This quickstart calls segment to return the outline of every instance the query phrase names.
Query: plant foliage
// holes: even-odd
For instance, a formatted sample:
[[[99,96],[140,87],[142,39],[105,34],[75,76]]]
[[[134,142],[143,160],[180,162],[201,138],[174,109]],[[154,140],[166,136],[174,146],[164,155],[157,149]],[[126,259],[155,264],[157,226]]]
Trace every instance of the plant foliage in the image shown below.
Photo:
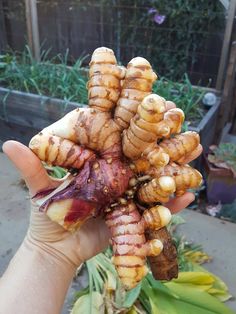
[[[41,52],[41,62],[37,62],[33,57],[28,45],[25,49],[22,54],[8,53],[0,57],[0,85],[10,89],[14,89],[29,93],[34,93],[51,97],[84,104],[87,103],[87,91],[86,89],[87,77],[82,67],[83,58],[79,58],[72,67],[68,67],[68,50],[65,56],[58,55],[52,58],[48,58],[50,50]]]
[[[65,56],[58,55],[52,58],[48,58],[49,51],[43,51],[41,55],[41,62],[35,61],[28,46],[27,46],[22,54],[17,54],[12,52],[0,56],[0,85],[13,90],[18,90],[29,93],[34,93],[42,95],[83,104],[87,104],[87,91],[86,87],[87,81],[87,70],[82,67],[83,58],[78,59],[71,67],[67,66],[69,55],[68,51]],[[201,100],[204,94],[204,90],[199,87],[193,87],[187,75],[185,74],[180,82],[174,82],[164,77],[160,78],[153,86],[153,91],[168,100],[174,101],[178,107],[183,110],[189,123],[199,122],[203,115],[203,109],[201,105]]]
[[[225,284],[221,279],[204,269],[200,264],[210,261],[209,256],[201,250],[201,246],[188,243],[181,238],[175,239],[178,250],[180,269],[179,277],[169,282],[156,281],[150,273],[146,276],[138,286],[127,292],[123,288],[119,280],[114,266],[111,261],[111,249],[94,257],[86,262],[89,278],[89,286],[78,293],[72,310],[72,314],[80,314],[85,313],[92,314],[96,313],[103,314],[142,314],[146,313],[155,314],[181,314],[185,313],[198,314],[234,314],[234,312],[221,303],[227,300],[231,297]],[[176,219],[172,222],[170,230],[173,230],[174,225],[183,223],[183,219]]]
[[[203,65],[202,58],[206,55],[210,53],[210,42],[211,34],[215,35],[223,30],[225,21],[225,9],[220,1],[202,0],[197,1],[187,0],[177,0],[173,1],[157,0],[151,0],[147,1],[139,0],[134,1],[115,1],[114,6],[117,11],[117,20],[115,19],[116,26],[115,31],[120,43],[121,49],[121,54],[135,55],[141,55],[152,61],[153,66],[160,74],[173,80],[177,80],[181,79],[183,75],[189,71],[196,71],[195,66],[196,63]],[[208,58],[209,62],[204,64],[207,66],[212,59]]]
[[[236,144],[232,143],[222,143],[218,146],[214,145],[210,146],[210,153],[208,156],[208,160],[217,167],[231,170],[235,178],[236,176]]]

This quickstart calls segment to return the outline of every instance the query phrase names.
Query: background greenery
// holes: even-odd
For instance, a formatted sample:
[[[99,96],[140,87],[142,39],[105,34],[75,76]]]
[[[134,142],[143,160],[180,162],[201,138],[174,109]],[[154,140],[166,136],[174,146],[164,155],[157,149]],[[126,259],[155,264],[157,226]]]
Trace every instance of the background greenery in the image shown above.
[[[91,54],[94,49],[102,45],[110,47],[114,50],[119,61],[125,64],[134,56],[140,55],[149,59],[158,73],[174,81],[182,79],[184,73],[188,73],[192,82],[196,84],[201,81],[201,85],[207,85],[211,79],[211,86],[214,87],[217,74],[223,39],[225,22],[227,18],[225,9],[220,0],[201,0],[197,1],[185,0],[166,1],[162,0],[98,0],[70,0],[66,1],[48,0],[37,1],[40,39],[40,44],[44,43],[46,48],[52,47],[52,55],[59,53],[65,53],[66,49],[70,49],[70,53],[77,59],[82,54]],[[26,37],[26,26],[24,0],[16,1],[7,0],[2,4],[6,30],[5,34],[6,44],[15,50],[22,50]],[[157,23],[155,15],[166,16],[162,23]]]
[[[49,58],[49,51],[42,51],[41,58],[41,62],[35,61],[28,46],[26,46],[24,52],[19,54],[12,52],[0,56],[0,86],[29,93],[33,93],[61,99],[68,101],[76,102],[80,104],[87,104],[87,91],[86,86],[88,79],[86,69],[82,67],[83,58],[79,58],[69,67],[67,66],[68,60],[68,52],[64,56],[60,55]],[[186,73],[182,78],[180,82],[174,82],[162,76],[155,84],[152,91],[169,100],[174,101],[178,107],[182,109],[185,113],[187,120],[193,123],[200,120],[204,113],[201,104],[201,100],[205,92],[199,87],[197,88],[193,87]]]
[[[203,67],[209,68],[212,57],[215,62],[214,67],[217,71],[217,59],[213,57],[219,48],[219,43],[221,39],[219,33],[224,29],[225,17],[225,10],[220,1],[204,0],[195,1],[189,0],[177,0],[173,1],[157,0],[153,0],[145,1],[141,0],[131,1],[121,1],[113,2],[119,12],[117,19],[115,31],[120,39],[120,44],[125,50],[125,55],[121,55],[121,59],[136,55],[142,55],[151,61],[153,66],[160,74],[174,80],[180,80],[186,72],[204,72]],[[164,22],[159,24],[154,21],[155,12],[150,14],[150,9],[155,10],[160,15],[166,16]]]

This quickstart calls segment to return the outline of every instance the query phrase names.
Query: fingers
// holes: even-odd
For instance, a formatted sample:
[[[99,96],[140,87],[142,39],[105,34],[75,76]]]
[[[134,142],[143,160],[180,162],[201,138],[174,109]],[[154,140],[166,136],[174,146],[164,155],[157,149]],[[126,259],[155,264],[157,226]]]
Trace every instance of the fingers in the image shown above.
[[[59,183],[54,183],[47,174],[46,170],[45,170],[40,161],[37,157],[29,148],[18,142],[14,141],[8,141],[3,144],[3,151],[8,157],[19,171],[21,175],[24,178],[32,196],[38,192],[38,191],[53,187]]]
[[[169,208],[172,213],[177,213],[185,208],[193,202],[195,198],[195,196],[194,194],[190,192],[186,192],[186,193],[179,197],[176,197],[172,199],[168,202],[164,204],[167,208]]]

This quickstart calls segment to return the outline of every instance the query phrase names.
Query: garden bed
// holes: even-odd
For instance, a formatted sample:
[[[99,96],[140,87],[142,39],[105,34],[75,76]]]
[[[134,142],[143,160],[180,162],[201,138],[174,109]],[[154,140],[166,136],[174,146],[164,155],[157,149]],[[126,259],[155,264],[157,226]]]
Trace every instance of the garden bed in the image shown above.
[[[33,135],[44,128],[62,117],[68,112],[78,107],[86,107],[86,104],[80,104],[40,95],[22,92],[0,87],[0,140],[4,141],[8,139],[15,139],[27,144]],[[202,144],[205,150],[211,144],[213,143],[215,129],[217,116],[220,103],[220,99],[219,96],[216,104],[210,108],[197,126],[190,125],[188,129],[198,132],[200,135]]]
[[[216,104],[211,107],[206,113],[202,119],[197,126],[193,126],[191,125],[187,128],[191,131],[195,131],[199,134],[201,139],[201,143],[204,149],[205,150],[209,149],[208,148],[214,141],[217,118],[220,106],[221,98],[217,96],[217,100]]]
[[[72,102],[69,102],[54,98],[16,91],[12,91],[8,89],[0,87],[0,139],[2,142],[8,139],[13,139],[18,140],[27,145],[33,135],[44,128],[62,117],[68,112],[76,108],[85,106],[85,105]]]
[[[34,61],[31,52],[27,46],[21,55],[12,54],[7,54],[1,57],[0,80],[0,122],[1,126],[0,137],[1,141],[11,138],[19,140],[24,143],[28,143],[29,139],[36,133],[48,125],[59,119],[66,113],[87,103],[87,91],[86,87],[88,79],[88,69],[82,67],[83,59],[78,59],[72,66],[68,67],[68,54],[63,57],[59,55],[49,60],[46,52],[42,55],[41,62]],[[220,102],[220,97],[214,106],[208,109],[202,105],[202,99],[205,93],[210,91],[217,94],[215,90],[192,85],[186,73],[180,82],[174,82],[164,77],[158,79],[153,86],[153,92],[165,98],[165,99],[174,101],[178,107],[184,111],[186,118],[186,122],[184,130],[192,130],[197,131],[200,135],[204,149],[213,143],[216,120]]]

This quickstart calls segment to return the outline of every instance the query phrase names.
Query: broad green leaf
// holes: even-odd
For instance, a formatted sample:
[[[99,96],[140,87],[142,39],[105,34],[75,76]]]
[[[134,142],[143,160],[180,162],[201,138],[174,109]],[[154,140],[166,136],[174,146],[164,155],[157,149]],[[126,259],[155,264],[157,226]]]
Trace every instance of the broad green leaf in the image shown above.
[[[185,222],[184,218],[179,215],[173,215],[171,218],[171,225],[175,225],[184,224],[186,221]]]
[[[152,313],[161,314],[167,314],[165,313],[172,314],[178,314],[174,305],[173,300],[175,300],[175,298],[171,298],[171,297],[162,292],[159,291],[155,294],[150,296],[149,298],[152,309]]]
[[[124,302],[123,306],[127,308],[131,307],[134,303],[138,297],[140,293],[141,287],[141,283],[139,283],[136,287],[126,293]]]
[[[82,296],[88,294],[89,292],[89,287],[87,287],[75,293],[74,301],[75,299],[75,301]]]
[[[117,283],[117,279],[111,272],[107,270],[106,273],[107,279],[105,283],[105,287],[107,291],[108,290],[111,291],[109,290],[115,291],[116,289]]]
[[[209,289],[213,288],[212,287],[212,285],[211,284],[207,285],[196,284],[188,283],[177,283],[180,284],[184,287],[186,288],[184,289],[197,289],[208,292],[209,294]]]
[[[228,291],[212,288],[210,288],[207,292],[215,297],[222,302],[224,302],[232,298],[232,296]]]
[[[190,283],[198,285],[212,284],[214,282],[214,278],[213,277],[210,273],[204,272],[180,272],[178,277],[177,279],[173,279],[174,282],[179,283]]]
[[[193,270],[199,271],[207,273],[210,273],[211,275],[214,279],[214,281],[212,285],[212,288],[208,290],[208,293],[212,294],[222,302],[224,302],[230,299],[233,296],[229,293],[227,285],[217,276],[209,272],[203,267],[197,264],[193,263]]]
[[[149,283],[151,287],[152,287],[156,290],[160,291],[170,296],[172,296],[176,298],[178,298],[178,296],[166,286],[161,281],[157,280],[155,280],[153,276],[150,274],[149,273],[146,277],[147,282]],[[143,280],[143,284],[145,285],[145,280]],[[147,288],[147,284],[146,286],[143,287],[145,290],[145,287]]]
[[[160,312],[157,305],[154,303],[152,298],[149,298],[150,303],[151,307],[151,313],[154,314],[164,314]]]
[[[199,288],[186,289],[184,285],[173,282],[168,282],[170,283],[165,283],[166,286],[179,296],[180,300],[185,303],[194,305],[202,309],[204,309],[216,314],[236,314],[217,299],[206,292],[198,289]]]
[[[88,294],[84,295],[77,300],[73,306],[71,314],[104,314],[105,312],[104,301],[102,295],[99,293],[94,291],[90,294]]]

